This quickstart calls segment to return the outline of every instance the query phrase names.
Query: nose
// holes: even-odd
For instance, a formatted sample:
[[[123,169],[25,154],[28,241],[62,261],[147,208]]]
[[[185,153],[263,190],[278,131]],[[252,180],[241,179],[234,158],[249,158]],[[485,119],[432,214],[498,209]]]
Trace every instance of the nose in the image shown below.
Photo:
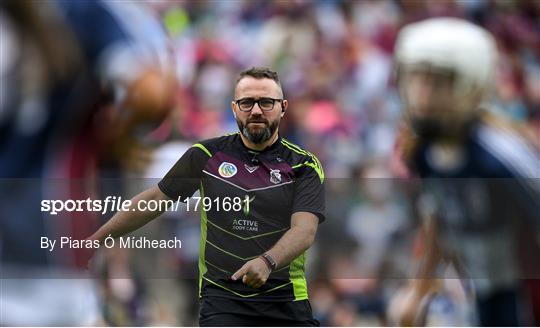
[[[262,111],[261,108],[260,108],[258,103],[255,103],[251,111],[251,114],[254,115],[262,115]]]

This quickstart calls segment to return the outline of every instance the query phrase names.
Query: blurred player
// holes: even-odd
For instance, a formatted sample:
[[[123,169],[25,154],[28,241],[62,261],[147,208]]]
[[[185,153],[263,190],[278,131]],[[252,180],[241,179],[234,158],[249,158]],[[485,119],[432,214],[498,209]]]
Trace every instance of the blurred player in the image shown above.
[[[464,266],[463,274],[472,280],[476,297],[478,324],[492,326],[499,325],[514,326],[522,324],[523,307],[519,306],[520,277],[515,229],[518,221],[531,225],[540,223],[540,156],[528,141],[526,133],[494,118],[483,103],[489,97],[494,78],[497,52],[494,40],[486,30],[462,20],[450,18],[436,18],[406,26],[399,34],[395,55],[399,92],[406,108],[408,128],[400,142],[404,158],[412,173],[422,178],[422,194],[419,198],[419,211],[424,220],[426,235],[426,256],[421,265],[420,276],[413,284],[408,296],[401,296],[405,303],[400,311],[401,324],[421,325],[429,298],[437,289],[438,282],[433,279],[440,259],[451,259]]]
[[[99,316],[95,287],[82,271],[81,263],[85,263],[82,251],[73,249],[52,252],[41,247],[41,238],[67,236],[82,240],[98,223],[99,216],[89,213],[76,213],[72,215],[47,216],[40,212],[40,202],[44,199],[79,199],[94,195],[98,144],[94,132],[96,113],[103,105],[113,105],[117,113],[115,122],[120,126],[129,127],[150,120],[157,120],[167,113],[172,81],[157,65],[141,60],[137,45],[102,2],[6,0],[0,4],[1,28],[0,85],[2,96],[0,106],[0,190],[0,250],[2,275],[0,298],[0,325],[94,325]]]

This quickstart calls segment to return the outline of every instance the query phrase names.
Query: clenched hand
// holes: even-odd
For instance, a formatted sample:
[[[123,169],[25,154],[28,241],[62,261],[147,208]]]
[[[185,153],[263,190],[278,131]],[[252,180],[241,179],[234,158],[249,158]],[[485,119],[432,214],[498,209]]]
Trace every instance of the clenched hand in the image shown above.
[[[259,288],[265,284],[271,271],[267,264],[260,258],[256,258],[247,262],[237,271],[232,275],[231,280],[235,281],[241,278],[243,283],[248,286],[252,288]]]

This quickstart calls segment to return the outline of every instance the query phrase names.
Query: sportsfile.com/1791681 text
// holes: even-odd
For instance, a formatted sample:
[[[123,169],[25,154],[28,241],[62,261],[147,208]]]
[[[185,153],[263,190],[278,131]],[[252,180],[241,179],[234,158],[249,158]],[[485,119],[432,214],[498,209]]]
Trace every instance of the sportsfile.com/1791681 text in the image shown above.
[[[109,212],[128,211],[177,211],[181,203],[185,203],[185,211],[197,211],[201,209],[205,211],[233,211],[238,212],[243,210],[249,212],[250,199],[247,194],[245,198],[239,197],[218,197],[214,198],[206,197],[188,197],[183,199],[180,197],[176,200],[139,200],[134,207],[131,199],[124,199],[120,196],[108,196],[103,199],[93,199],[89,198],[76,200],[71,199],[63,200],[41,200],[41,211],[53,215],[57,215],[62,212],[99,212],[104,215]]]

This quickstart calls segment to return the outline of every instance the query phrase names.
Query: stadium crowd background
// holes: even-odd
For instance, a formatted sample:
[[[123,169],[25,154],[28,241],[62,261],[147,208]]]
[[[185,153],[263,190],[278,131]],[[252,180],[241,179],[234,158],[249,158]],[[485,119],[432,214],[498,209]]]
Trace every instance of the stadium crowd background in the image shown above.
[[[131,195],[140,190],[140,178],[160,178],[194,141],[237,131],[237,126],[229,109],[236,74],[249,66],[268,66],[279,73],[290,107],[281,126],[281,135],[315,153],[322,163],[327,177],[327,220],[320,228],[308,262],[310,297],[315,315],[323,325],[336,326],[389,324],[387,312],[393,297],[413,276],[422,245],[418,241],[417,221],[405,189],[396,187],[396,178],[406,178],[406,173],[392,152],[398,135],[402,110],[392,78],[394,41],[401,25],[430,17],[449,16],[466,18],[488,29],[497,39],[500,55],[494,96],[495,112],[539,132],[540,126],[540,4],[536,0],[390,1],[264,1],[229,1],[122,1],[111,4],[142,41],[164,70],[174,71],[178,82],[173,109],[158,127],[133,133],[134,138],[113,149],[122,153],[120,161],[113,163],[102,157],[101,176],[123,179],[121,194]],[[114,325],[195,325],[197,316],[196,264],[198,254],[199,220],[197,215],[173,212],[136,233],[147,236],[164,237],[176,234],[183,242],[182,249],[169,252],[115,250],[106,252],[100,269],[103,273],[100,289],[103,322]],[[428,324],[447,325],[473,324],[472,302],[456,280],[447,280],[430,307]]]

